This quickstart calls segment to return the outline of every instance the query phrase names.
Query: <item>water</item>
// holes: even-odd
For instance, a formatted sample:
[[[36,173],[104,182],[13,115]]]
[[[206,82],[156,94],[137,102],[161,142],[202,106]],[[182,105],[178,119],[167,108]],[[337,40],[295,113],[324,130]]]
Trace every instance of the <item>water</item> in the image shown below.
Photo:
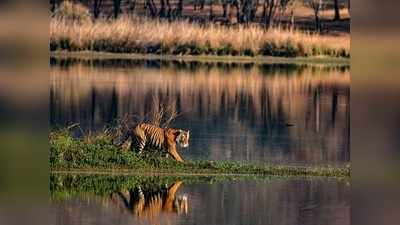
[[[71,225],[86,224],[176,224],[240,225],[244,224],[259,225],[296,225],[311,225],[315,224],[344,225],[350,224],[350,185],[344,180],[321,178],[306,179],[302,178],[223,178],[144,177],[112,177],[102,176],[56,175],[52,174],[51,179],[52,209],[58,225],[65,224]]]
[[[146,60],[89,60],[57,59],[51,58],[50,110],[51,126],[62,127],[79,122],[83,130],[97,131],[124,115],[129,114],[134,118],[146,118],[155,101],[167,105],[172,105],[181,113],[171,127],[191,130],[190,149],[181,151],[184,159],[230,160],[256,163],[313,164],[325,164],[340,165],[350,161],[349,138],[349,95],[350,81],[349,68],[345,66],[303,66],[283,64],[225,63],[212,63]]]

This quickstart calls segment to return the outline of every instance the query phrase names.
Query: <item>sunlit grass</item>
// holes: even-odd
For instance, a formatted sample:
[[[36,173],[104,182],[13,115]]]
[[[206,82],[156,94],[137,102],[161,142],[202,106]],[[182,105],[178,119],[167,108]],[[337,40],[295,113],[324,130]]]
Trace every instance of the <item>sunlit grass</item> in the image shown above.
[[[227,27],[213,24],[202,26],[184,21],[167,22],[163,21],[133,18],[125,16],[115,20],[80,21],[61,19],[57,17],[52,18],[50,24],[50,50],[84,51],[83,50],[108,52],[125,53],[184,55],[221,55],[244,56],[269,56],[292,57],[326,56],[337,57],[350,57],[350,38],[346,36],[326,36],[294,30],[286,30],[279,28],[274,28],[267,31],[258,25]]]
[[[129,170],[136,173],[141,172],[168,173],[213,174],[246,174],[267,175],[290,176],[322,176],[345,177],[350,176],[350,167],[335,167],[327,166],[305,167],[278,165],[257,165],[228,161],[213,161],[199,160],[197,161],[189,160],[184,163],[177,162],[169,158],[164,158],[164,153],[150,153],[139,155],[132,151],[119,148],[114,145],[111,137],[105,133],[101,133],[97,135],[92,134],[90,138],[85,138],[79,139],[72,137],[67,129],[50,133],[50,166],[52,170],[70,170],[75,169],[98,170]]]

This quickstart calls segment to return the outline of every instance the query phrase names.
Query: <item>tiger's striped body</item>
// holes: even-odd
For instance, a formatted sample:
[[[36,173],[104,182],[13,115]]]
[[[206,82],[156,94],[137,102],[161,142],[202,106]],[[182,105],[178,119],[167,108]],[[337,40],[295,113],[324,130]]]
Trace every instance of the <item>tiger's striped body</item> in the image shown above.
[[[176,181],[169,186],[154,190],[153,188],[150,190],[143,189],[139,186],[129,190],[122,190],[116,193],[111,194],[110,197],[111,202],[115,203],[120,210],[126,210],[136,216],[143,218],[151,219],[155,219],[161,215],[167,213],[187,214],[188,210],[188,197],[186,194],[180,195],[176,195],[176,193],[182,185],[182,181]]]
[[[150,124],[142,123],[133,128],[131,135],[132,139],[132,147],[140,153],[146,148],[154,149],[159,150],[165,150],[176,160],[183,163],[183,160],[177,152],[176,143],[183,147],[188,147],[189,135],[189,131],[177,130],[179,129],[166,128],[164,129]]]

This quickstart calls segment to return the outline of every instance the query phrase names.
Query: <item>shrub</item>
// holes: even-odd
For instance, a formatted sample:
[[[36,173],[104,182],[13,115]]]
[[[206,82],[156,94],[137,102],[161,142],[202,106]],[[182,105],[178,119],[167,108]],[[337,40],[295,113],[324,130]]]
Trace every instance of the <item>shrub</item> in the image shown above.
[[[73,3],[69,1],[63,1],[61,5],[58,7],[54,13],[54,17],[58,19],[69,21],[81,22],[86,22],[91,20],[91,15],[89,9],[83,5],[79,3]]]

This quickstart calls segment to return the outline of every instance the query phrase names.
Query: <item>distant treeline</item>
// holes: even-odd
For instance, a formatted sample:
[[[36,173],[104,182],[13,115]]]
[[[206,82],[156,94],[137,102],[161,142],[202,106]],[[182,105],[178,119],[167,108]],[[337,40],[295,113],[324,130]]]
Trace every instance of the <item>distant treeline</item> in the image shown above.
[[[259,23],[267,28],[273,25],[284,23],[291,26],[295,25],[293,9],[296,7],[305,5],[313,10],[315,19],[315,30],[321,30],[321,11],[327,8],[334,9],[334,15],[333,20],[337,21],[340,20],[340,8],[346,7],[350,7],[350,0],[207,0],[186,0],[185,2],[182,0],[69,0],[69,1],[82,4],[89,8],[94,19],[101,18],[117,18],[123,14],[129,15],[144,16],[152,18],[162,18],[170,20],[185,19],[190,21],[203,23],[208,22],[216,22],[222,24],[238,24]],[[65,0],[50,0],[50,8],[53,13]]]

